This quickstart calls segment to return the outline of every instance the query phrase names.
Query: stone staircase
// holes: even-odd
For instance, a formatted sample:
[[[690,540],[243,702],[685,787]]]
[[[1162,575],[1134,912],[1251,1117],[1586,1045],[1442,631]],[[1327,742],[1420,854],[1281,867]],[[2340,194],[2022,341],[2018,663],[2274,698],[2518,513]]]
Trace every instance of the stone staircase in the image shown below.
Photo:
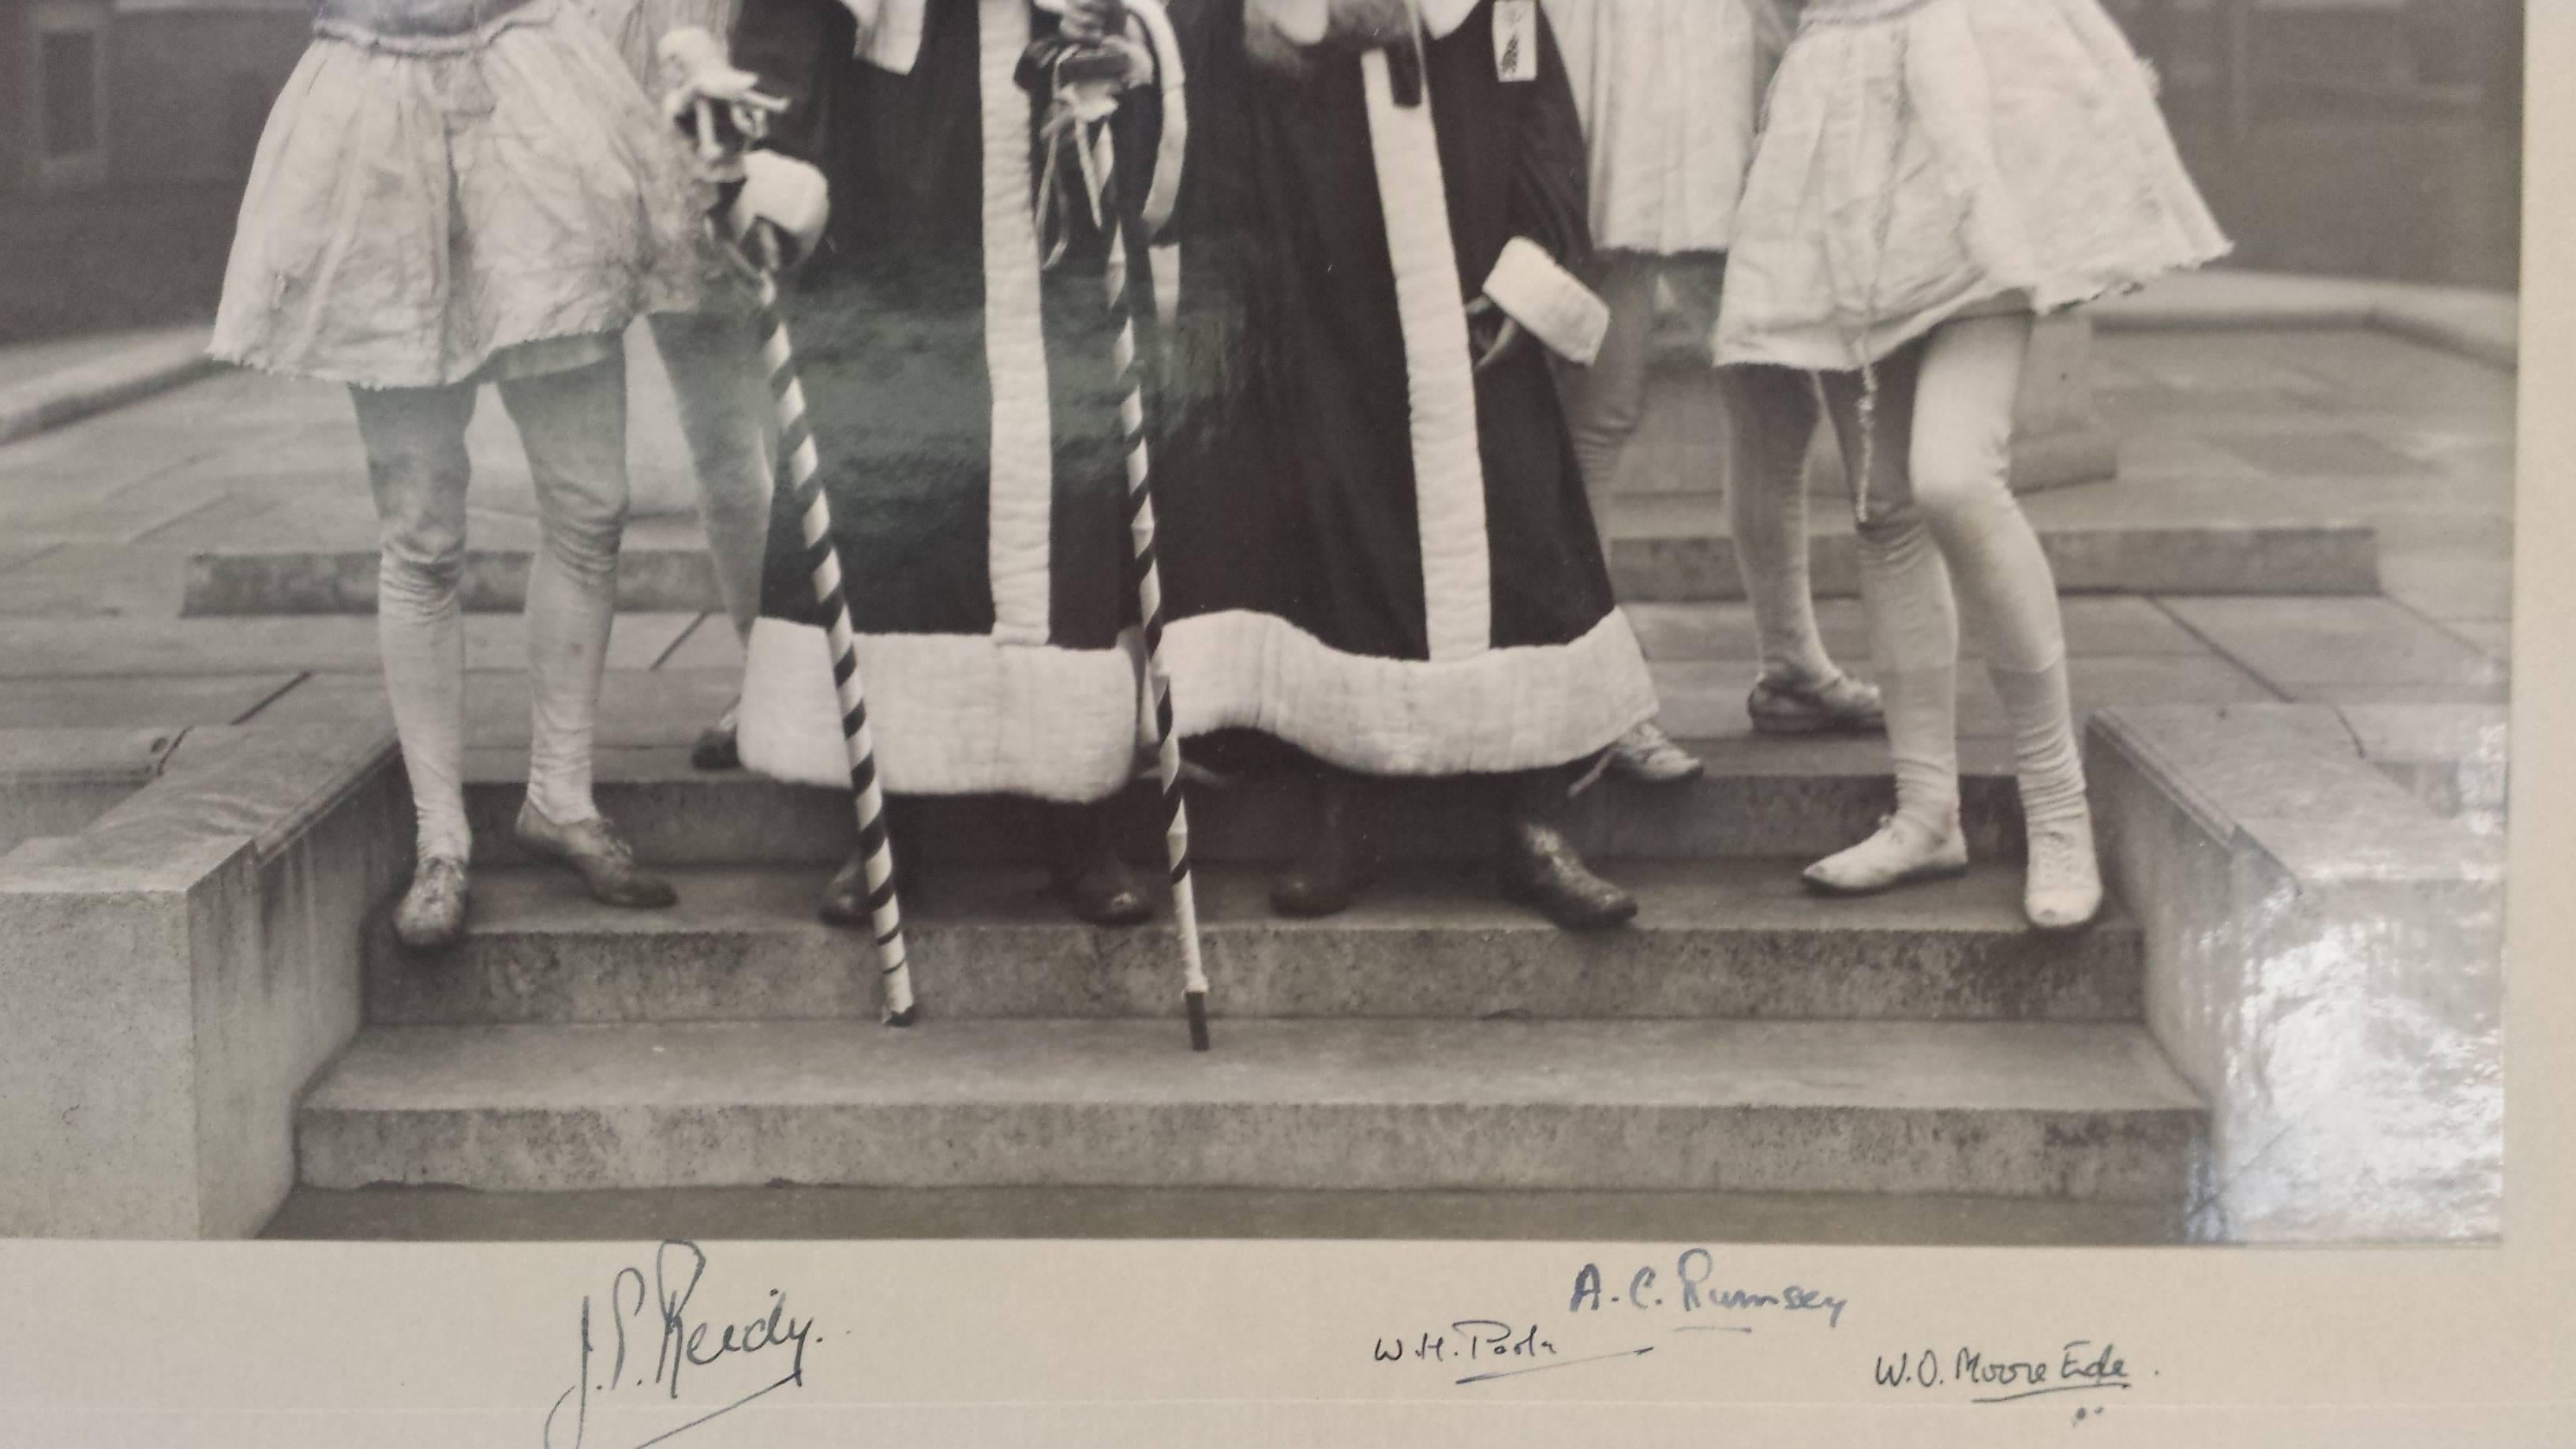
[[[488,841],[471,935],[454,957],[430,967],[399,957],[380,925],[364,946],[365,1029],[306,1095],[298,1126],[302,1218],[336,1197],[383,1217],[386,1192],[428,1193],[457,1232],[457,1187],[505,1204],[717,1192],[1182,1195],[1267,1193],[1273,1231],[1322,1220],[1278,1201],[1423,1194],[1538,1207],[1555,1197],[1837,1203],[1845,1238],[1900,1232],[1933,1204],[2049,1209],[2048,1240],[2137,1240],[2178,1223],[2204,1112],[2141,1024],[2141,939],[2125,916],[2064,941],[2034,937],[2018,917],[2017,813],[1993,747],[1971,741],[1966,816],[1983,862],[1965,879],[1872,901],[1816,902],[1798,888],[1796,863],[1850,838],[1884,808],[1883,743],[1704,741],[1710,778],[1669,792],[1607,782],[1581,824],[1590,849],[1645,905],[1634,930],[1573,938],[1493,897],[1479,855],[1493,828],[1485,801],[1453,785],[1403,789],[1393,878],[1349,916],[1322,923],[1271,919],[1264,864],[1300,827],[1295,798],[1257,781],[1194,796],[1217,1049],[1187,1051],[1169,924],[1115,933],[1063,921],[1026,854],[1035,820],[1007,801],[909,802],[894,824],[914,877],[907,903],[924,1021],[906,1032],[877,1025],[877,974],[864,937],[819,925],[810,905],[851,835],[838,795],[691,771],[678,751],[615,751],[603,762],[602,805],[677,875],[683,903],[666,914],[607,912],[498,845],[519,773],[506,753],[480,757],[471,803]]]

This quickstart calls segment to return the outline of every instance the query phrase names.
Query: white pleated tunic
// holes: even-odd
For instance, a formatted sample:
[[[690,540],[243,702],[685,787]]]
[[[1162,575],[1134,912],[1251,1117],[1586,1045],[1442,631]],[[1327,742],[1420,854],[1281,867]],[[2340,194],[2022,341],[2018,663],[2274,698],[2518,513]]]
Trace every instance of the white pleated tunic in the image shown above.
[[[705,191],[664,119],[595,25],[547,0],[472,9],[493,18],[446,32],[416,20],[420,0],[367,0],[360,23],[325,17],[269,117],[245,192],[211,348],[216,357],[271,371],[372,387],[422,387],[595,361],[640,314],[694,306]]]
[[[2097,0],[1810,0],[1769,95],[1768,120],[1744,192],[1717,334],[1719,360],[1821,370],[1857,370],[1959,315],[2010,308],[2045,312],[2117,292],[2224,255],[2228,244],[2181,164],[2154,97],[2151,77]]]
[[[1563,52],[1588,144],[1590,217],[1596,247],[1659,255],[1722,251],[1730,246],[1764,92],[1789,32],[1784,0],[1545,0],[1545,11]]]

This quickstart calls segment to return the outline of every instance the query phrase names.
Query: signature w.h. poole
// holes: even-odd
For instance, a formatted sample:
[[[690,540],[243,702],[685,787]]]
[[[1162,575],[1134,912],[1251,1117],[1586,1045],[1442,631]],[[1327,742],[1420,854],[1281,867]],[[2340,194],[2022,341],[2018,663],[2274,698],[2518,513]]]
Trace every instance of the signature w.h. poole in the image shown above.
[[[764,1374],[758,1388],[643,1442],[656,1444],[785,1387],[803,1385],[804,1356],[815,1320],[793,1317],[783,1290],[770,1290],[765,1314],[717,1324],[712,1318],[692,1318],[689,1307],[708,1266],[706,1253],[692,1242],[664,1241],[655,1252],[649,1284],[643,1266],[624,1266],[611,1279],[606,1314],[595,1314],[593,1297],[585,1294],[580,1305],[578,1379],[548,1410],[542,1449],[583,1449],[591,1398],[651,1390],[672,1401],[679,1400],[683,1378],[696,1369],[713,1369],[729,1358],[764,1361],[776,1375]],[[642,1354],[648,1339],[653,1343],[649,1369]],[[603,1344],[597,1321],[604,1317],[609,1337]]]

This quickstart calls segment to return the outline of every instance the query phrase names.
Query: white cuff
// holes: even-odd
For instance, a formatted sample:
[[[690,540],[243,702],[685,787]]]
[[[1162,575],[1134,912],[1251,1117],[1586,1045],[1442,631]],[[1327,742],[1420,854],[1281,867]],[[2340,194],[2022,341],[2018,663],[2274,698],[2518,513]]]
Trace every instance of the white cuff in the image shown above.
[[[764,220],[778,227],[792,242],[797,258],[810,255],[822,236],[830,215],[829,185],[822,173],[811,165],[776,152],[756,150],[743,155],[744,183],[731,208],[728,221],[736,239],[747,236],[754,224]]]
[[[1502,310],[1553,351],[1574,362],[1588,367],[1596,360],[1610,322],[1607,304],[1527,237],[1515,237],[1507,243],[1481,290]]]

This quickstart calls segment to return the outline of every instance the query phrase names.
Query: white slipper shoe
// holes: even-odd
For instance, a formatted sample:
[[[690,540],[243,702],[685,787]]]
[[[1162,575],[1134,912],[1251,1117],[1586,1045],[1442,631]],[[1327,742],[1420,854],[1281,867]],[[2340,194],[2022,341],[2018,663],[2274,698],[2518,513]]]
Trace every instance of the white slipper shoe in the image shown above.
[[[1808,867],[1803,877],[1809,888],[1822,894],[1847,896],[1873,894],[1914,882],[1959,876],[1968,868],[1968,850],[1955,811],[1941,832],[1905,815],[1884,817],[1877,832],[1861,843]]]
[[[2025,893],[2025,911],[2034,928],[2052,932],[2077,930],[2093,922],[2104,906],[2104,892],[2089,814],[2031,827]]]

